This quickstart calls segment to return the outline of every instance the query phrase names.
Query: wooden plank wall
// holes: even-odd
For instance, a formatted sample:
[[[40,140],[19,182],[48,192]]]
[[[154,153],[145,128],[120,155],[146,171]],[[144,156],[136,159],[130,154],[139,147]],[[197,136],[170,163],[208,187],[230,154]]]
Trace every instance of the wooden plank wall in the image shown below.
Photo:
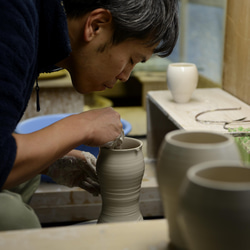
[[[223,79],[222,87],[225,90],[250,105],[250,0],[228,0],[227,6],[226,25],[225,37],[224,56]]]

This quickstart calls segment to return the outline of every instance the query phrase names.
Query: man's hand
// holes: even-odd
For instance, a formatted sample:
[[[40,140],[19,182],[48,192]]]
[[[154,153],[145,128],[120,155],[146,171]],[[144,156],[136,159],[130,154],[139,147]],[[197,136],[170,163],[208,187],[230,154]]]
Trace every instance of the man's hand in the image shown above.
[[[80,187],[91,193],[96,196],[100,193],[100,189],[97,176],[95,167],[96,165],[96,160],[95,156],[88,152],[81,151],[81,159],[74,156],[64,156],[63,158],[59,159],[49,167],[46,174],[52,178],[57,184],[61,184],[70,187]]]

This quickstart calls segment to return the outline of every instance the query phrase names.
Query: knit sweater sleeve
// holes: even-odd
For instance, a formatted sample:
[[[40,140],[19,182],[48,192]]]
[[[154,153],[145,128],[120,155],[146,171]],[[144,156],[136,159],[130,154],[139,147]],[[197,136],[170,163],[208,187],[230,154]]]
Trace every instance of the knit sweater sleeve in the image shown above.
[[[1,189],[7,178],[13,166],[16,155],[16,142],[12,135],[19,120],[23,113],[28,101],[28,97],[32,91],[31,80],[32,76],[28,72],[35,72],[37,39],[37,32],[38,20],[34,4],[35,1],[29,0],[14,0],[8,1],[4,0],[0,0],[0,189]]]

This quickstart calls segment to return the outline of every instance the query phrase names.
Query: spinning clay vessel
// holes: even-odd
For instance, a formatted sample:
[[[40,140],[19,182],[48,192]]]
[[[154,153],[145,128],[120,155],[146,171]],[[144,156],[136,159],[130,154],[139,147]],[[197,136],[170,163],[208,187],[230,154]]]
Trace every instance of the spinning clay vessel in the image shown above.
[[[125,137],[120,149],[115,149],[101,148],[99,156],[98,156],[96,168],[101,190],[102,202],[102,209],[97,223],[129,221],[138,221],[143,220],[139,206],[139,197],[141,188],[141,184],[144,172],[145,165],[144,162],[144,157],[142,151],[142,142],[136,139]]]

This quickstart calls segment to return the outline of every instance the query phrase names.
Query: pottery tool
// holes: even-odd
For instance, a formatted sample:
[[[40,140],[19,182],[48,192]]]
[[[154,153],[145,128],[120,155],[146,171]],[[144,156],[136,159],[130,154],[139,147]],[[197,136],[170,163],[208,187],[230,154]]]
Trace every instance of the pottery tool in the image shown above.
[[[235,138],[235,142],[236,142],[241,154],[243,162],[247,164],[248,165],[250,165],[250,128],[237,127],[239,128],[229,129],[229,134],[233,135]]]

